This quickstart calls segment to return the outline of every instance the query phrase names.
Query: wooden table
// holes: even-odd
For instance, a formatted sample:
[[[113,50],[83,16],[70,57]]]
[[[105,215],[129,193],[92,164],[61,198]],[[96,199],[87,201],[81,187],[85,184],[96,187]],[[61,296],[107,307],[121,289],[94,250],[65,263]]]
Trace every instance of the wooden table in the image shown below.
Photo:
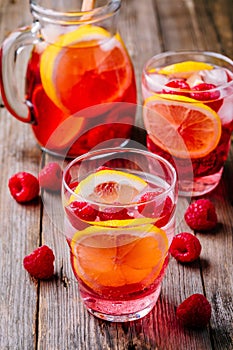
[[[216,206],[219,222],[218,228],[210,233],[197,234],[203,248],[200,260],[188,266],[182,265],[171,259],[158,303],[152,312],[142,320],[124,324],[117,324],[105,322],[92,317],[84,308],[80,300],[76,282],[70,267],[68,246],[54,220],[50,220],[51,212],[46,210],[41,200],[25,205],[17,204],[10,195],[7,186],[9,177],[17,171],[29,171],[37,175],[40,169],[49,159],[36,145],[28,125],[18,122],[2,107],[0,111],[0,149],[1,171],[0,206],[1,237],[0,242],[0,269],[1,273],[0,294],[0,350],[21,350],[108,350],[143,350],[147,349],[172,350],[233,350],[233,307],[232,303],[233,287],[232,270],[233,174],[233,153],[231,149],[220,185],[208,196]],[[123,0],[120,21],[120,30],[135,66],[138,88],[138,98],[141,103],[140,79],[143,63],[153,55],[165,50],[188,49],[203,49],[221,52],[233,58],[232,7],[232,0],[142,0]],[[197,292],[205,294],[212,306],[212,315],[210,324],[206,329],[199,331],[185,329],[179,325],[175,315],[176,306],[188,296]],[[23,257],[42,244],[47,244],[54,250],[56,257],[55,267],[56,273],[55,278],[50,281],[37,282],[30,278],[22,265]],[[0,0],[0,38],[2,39],[12,30],[20,26],[31,23],[27,0]],[[177,232],[189,230],[183,219],[184,210],[187,206],[187,200],[181,198],[177,213]],[[139,126],[142,121],[138,119]]]

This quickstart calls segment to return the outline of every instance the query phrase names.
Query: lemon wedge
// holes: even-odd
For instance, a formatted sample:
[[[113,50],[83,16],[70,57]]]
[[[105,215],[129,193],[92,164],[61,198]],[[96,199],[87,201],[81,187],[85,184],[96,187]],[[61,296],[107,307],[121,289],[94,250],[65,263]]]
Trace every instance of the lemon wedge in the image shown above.
[[[156,70],[157,73],[167,75],[178,78],[183,78],[185,79],[190,77],[193,73],[198,72],[202,70],[212,70],[213,66],[209,64],[203,62],[191,61],[185,61],[183,62],[175,63]]]

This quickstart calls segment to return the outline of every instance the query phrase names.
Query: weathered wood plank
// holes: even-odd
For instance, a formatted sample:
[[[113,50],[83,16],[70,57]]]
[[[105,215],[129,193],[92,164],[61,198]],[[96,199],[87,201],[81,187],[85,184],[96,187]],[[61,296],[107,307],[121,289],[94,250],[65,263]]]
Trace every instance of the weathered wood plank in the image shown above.
[[[213,341],[214,349],[233,349],[233,324],[232,320],[233,310],[232,294],[233,296],[232,262],[233,240],[232,242],[233,226],[233,198],[232,194],[233,176],[233,158],[231,152],[225,167],[225,170],[220,184],[213,193],[209,194],[208,198],[210,198],[215,205],[219,223],[217,228],[213,231],[209,233],[197,233],[203,247],[202,259],[201,261],[203,281],[207,298],[211,302],[213,313],[210,330]]]
[[[29,125],[24,125],[13,119],[2,107],[0,110],[0,152],[1,162],[0,213],[1,231],[0,250],[1,262],[0,309],[0,349],[34,349],[36,341],[37,304],[38,296],[38,286],[36,282],[31,279],[23,268],[23,257],[28,254],[37,247],[39,243],[40,223],[40,209],[41,205],[39,201],[26,205],[17,204],[10,195],[7,186],[9,177],[13,174],[19,171],[29,171],[36,175],[38,172],[38,168],[40,153],[32,137],[28,137]],[[1,1],[0,12],[0,39],[1,41],[13,30],[18,26],[26,25],[30,17],[29,13],[26,8],[22,11],[25,6],[25,1],[20,1],[15,3],[8,1]]]
[[[35,330],[36,326],[38,288],[36,283],[29,277],[23,266],[23,258],[38,246],[39,242],[40,222],[40,200],[36,201],[27,205],[20,205],[11,197],[8,188],[8,179],[15,173],[19,171],[28,171],[34,174],[38,174],[39,151],[35,145],[34,140],[28,136],[27,127],[13,119],[5,110],[1,109],[0,128],[0,154],[1,160],[0,217],[1,226],[0,243],[0,269],[1,273],[0,296],[0,349],[33,349],[35,344],[36,337]]]

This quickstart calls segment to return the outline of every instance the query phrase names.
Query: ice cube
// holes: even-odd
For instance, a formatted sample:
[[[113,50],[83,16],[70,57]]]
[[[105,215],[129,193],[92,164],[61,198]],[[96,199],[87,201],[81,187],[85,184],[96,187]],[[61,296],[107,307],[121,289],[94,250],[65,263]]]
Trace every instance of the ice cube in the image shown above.
[[[199,73],[195,73],[191,75],[186,81],[189,85],[191,89],[192,88],[197,85],[202,84],[204,82],[202,78]]]
[[[224,125],[229,123],[232,122],[233,116],[233,96],[229,98],[225,98],[223,103],[218,113],[221,117],[222,123]]]
[[[154,92],[161,92],[165,84],[167,84],[169,81],[168,77],[164,76],[165,75],[156,74],[152,73],[154,74],[148,74],[146,77],[146,82],[149,89]]]
[[[62,30],[56,26],[52,25],[49,25],[47,26],[41,30],[43,38],[49,43],[53,43],[62,33]]]
[[[200,76],[201,76],[205,83],[209,84],[213,84],[217,86],[223,85],[223,84],[227,83],[228,79],[226,71],[222,68],[215,68],[217,69],[207,70],[203,70],[199,72]]]

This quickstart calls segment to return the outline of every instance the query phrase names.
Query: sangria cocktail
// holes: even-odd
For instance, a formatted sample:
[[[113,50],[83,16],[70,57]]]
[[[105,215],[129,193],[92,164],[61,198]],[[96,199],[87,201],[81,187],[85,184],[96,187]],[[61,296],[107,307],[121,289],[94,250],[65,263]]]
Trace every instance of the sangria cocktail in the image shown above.
[[[180,194],[197,196],[208,192],[217,186],[220,180],[224,163],[227,159],[233,127],[233,63],[230,59],[219,54],[208,52],[165,52],[154,57],[145,65],[142,78],[142,89],[144,100],[144,123],[147,130],[147,146],[149,150],[166,158],[178,169],[178,176],[183,179],[180,182]],[[193,180],[187,178],[193,170]],[[186,163],[191,160],[191,167]]]
[[[2,93],[5,105],[12,114],[20,120],[31,123],[33,132],[37,141],[42,148],[56,154],[66,155],[73,157],[85,153],[100,143],[110,139],[129,139],[135,116],[136,90],[134,70],[126,48],[117,29],[117,18],[120,7],[121,0],[107,1],[96,1],[94,9],[86,12],[78,11],[75,0],[69,0],[62,6],[55,0],[52,9],[48,8],[45,0],[31,1],[31,12],[36,20],[31,27],[18,30],[9,36],[2,45],[2,58],[1,63],[2,75]],[[19,67],[25,67],[26,74],[25,101],[19,100],[19,94],[14,87],[19,85],[17,81]]]
[[[147,151],[132,149],[113,148],[91,152],[72,161],[64,171],[63,184],[63,204],[65,212],[65,220],[64,231],[70,250],[72,268],[77,279],[82,300],[89,311],[96,316],[109,321],[128,321],[144,317],[154,306],[160,293],[162,280],[169,260],[168,252],[170,244],[174,234],[175,212],[177,197],[176,174],[175,170],[166,160]]]

